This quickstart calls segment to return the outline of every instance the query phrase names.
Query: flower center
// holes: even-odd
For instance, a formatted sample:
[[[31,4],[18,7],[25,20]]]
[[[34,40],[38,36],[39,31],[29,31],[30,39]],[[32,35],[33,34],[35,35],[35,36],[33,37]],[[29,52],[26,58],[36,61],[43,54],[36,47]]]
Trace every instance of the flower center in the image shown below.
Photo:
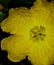
[[[30,38],[34,41],[44,40],[45,36],[46,36],[45,33],[45,27],[39,26],[41,27],[36,26],[35,27],[31,29],[30,34]]]

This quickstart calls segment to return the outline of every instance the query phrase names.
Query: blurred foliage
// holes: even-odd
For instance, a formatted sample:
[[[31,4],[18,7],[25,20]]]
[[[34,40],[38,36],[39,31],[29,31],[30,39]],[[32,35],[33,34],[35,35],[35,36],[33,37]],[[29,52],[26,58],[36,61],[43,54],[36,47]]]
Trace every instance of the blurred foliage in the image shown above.
[[[3,19],[7,17],[7,13],[9,9],[7,8],[2,9],[4,10],[0,10],[0,21],[1,23]]]
[[[36,0],[0,0],[0,4],[4,7],[3,8],[2,10],[0,6],[0,23],[3,19],[4,17],[5,19],[7,12],[8,14],[9,9],[13,7],[18,7],[19,4],[20,6],[20,2],[22,7],[22,3],[28,4],[30,4],[34,2]],[[25,4],[23,4],[23,5],[24,5]]]
[[[13,2],[17,2],[21,3],[24,2],[29,4],[34,2],[35,0],[0,0],[0,2],[3,6],[4,4],[4,7],[8,7],[8,5],[9,5],[11,1]]]
[[[0,0],[0,5],[1,3],[4,7],[8,7],[10,0]]]
[[[2,11],[0,11],[0,22],[1,22],[3,18],[3,14],[4,15]]]

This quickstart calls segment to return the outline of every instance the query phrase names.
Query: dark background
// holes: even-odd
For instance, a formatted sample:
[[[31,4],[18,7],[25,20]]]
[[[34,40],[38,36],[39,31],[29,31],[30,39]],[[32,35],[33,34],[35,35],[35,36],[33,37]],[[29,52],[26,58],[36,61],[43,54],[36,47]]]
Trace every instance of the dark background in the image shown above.
[[[36,0],[0,0],[0,3],[3,7],[4,8],[0,9],[0,24],[2,21],[3,20],[7,17],[8,17],[8,12],[10,8],[21,7],[26,7],[30,9],[31,6],[32,8],[32,6],[35,1]],[[7,56],[7,52],[6,51],[2,51],[0,46],[0,64],[1,65],[33,65],[31,63],[27,58],[27,57],[21,61],[16,63],[14,63],[9,60],[8,60]],[[1,46],[1,40],[6,37],[10,36],[10,34],[2,31],[0,26],[0,44]],[[51,0],[46,0],[47,2],[51,2]],[[52,64],[51,63],[51,65],[52,65]]]

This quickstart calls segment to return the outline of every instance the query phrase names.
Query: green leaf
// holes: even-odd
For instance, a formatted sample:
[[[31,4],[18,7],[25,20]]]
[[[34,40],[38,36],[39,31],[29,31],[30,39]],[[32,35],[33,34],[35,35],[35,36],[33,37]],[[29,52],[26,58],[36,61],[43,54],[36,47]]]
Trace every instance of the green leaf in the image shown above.
[[[3,13],[4,12],[0,11],[0,23],[2,21],[3,17]]]

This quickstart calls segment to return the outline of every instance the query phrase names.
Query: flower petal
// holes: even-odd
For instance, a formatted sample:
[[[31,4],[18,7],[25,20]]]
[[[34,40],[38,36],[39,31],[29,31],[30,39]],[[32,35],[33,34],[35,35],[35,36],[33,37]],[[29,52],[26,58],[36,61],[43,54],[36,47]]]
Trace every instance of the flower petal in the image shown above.
[[[52,47],[48,44],[48,45],[44,43],[40,45],[39,46],[37,42],[35,46],[33,42],[33,44],[30,49],[28,56],[28,58],[31,62],[32,64],[37,65],[48,65],[52,63],[53,60],[54,62],[54,48]],[[39,44],[40,44],[40,43],[39,42]]]
[[[15,35],[11,35],[10,37],[6,38],[1,41],[1,46],[2,50],[6,50],[8,52],[8,56],[9,60],[13,61],[14,62],[20,61],[20,60],[24,59],[27,55],[29,46],[27,42],[28,42],[24,37]]]

